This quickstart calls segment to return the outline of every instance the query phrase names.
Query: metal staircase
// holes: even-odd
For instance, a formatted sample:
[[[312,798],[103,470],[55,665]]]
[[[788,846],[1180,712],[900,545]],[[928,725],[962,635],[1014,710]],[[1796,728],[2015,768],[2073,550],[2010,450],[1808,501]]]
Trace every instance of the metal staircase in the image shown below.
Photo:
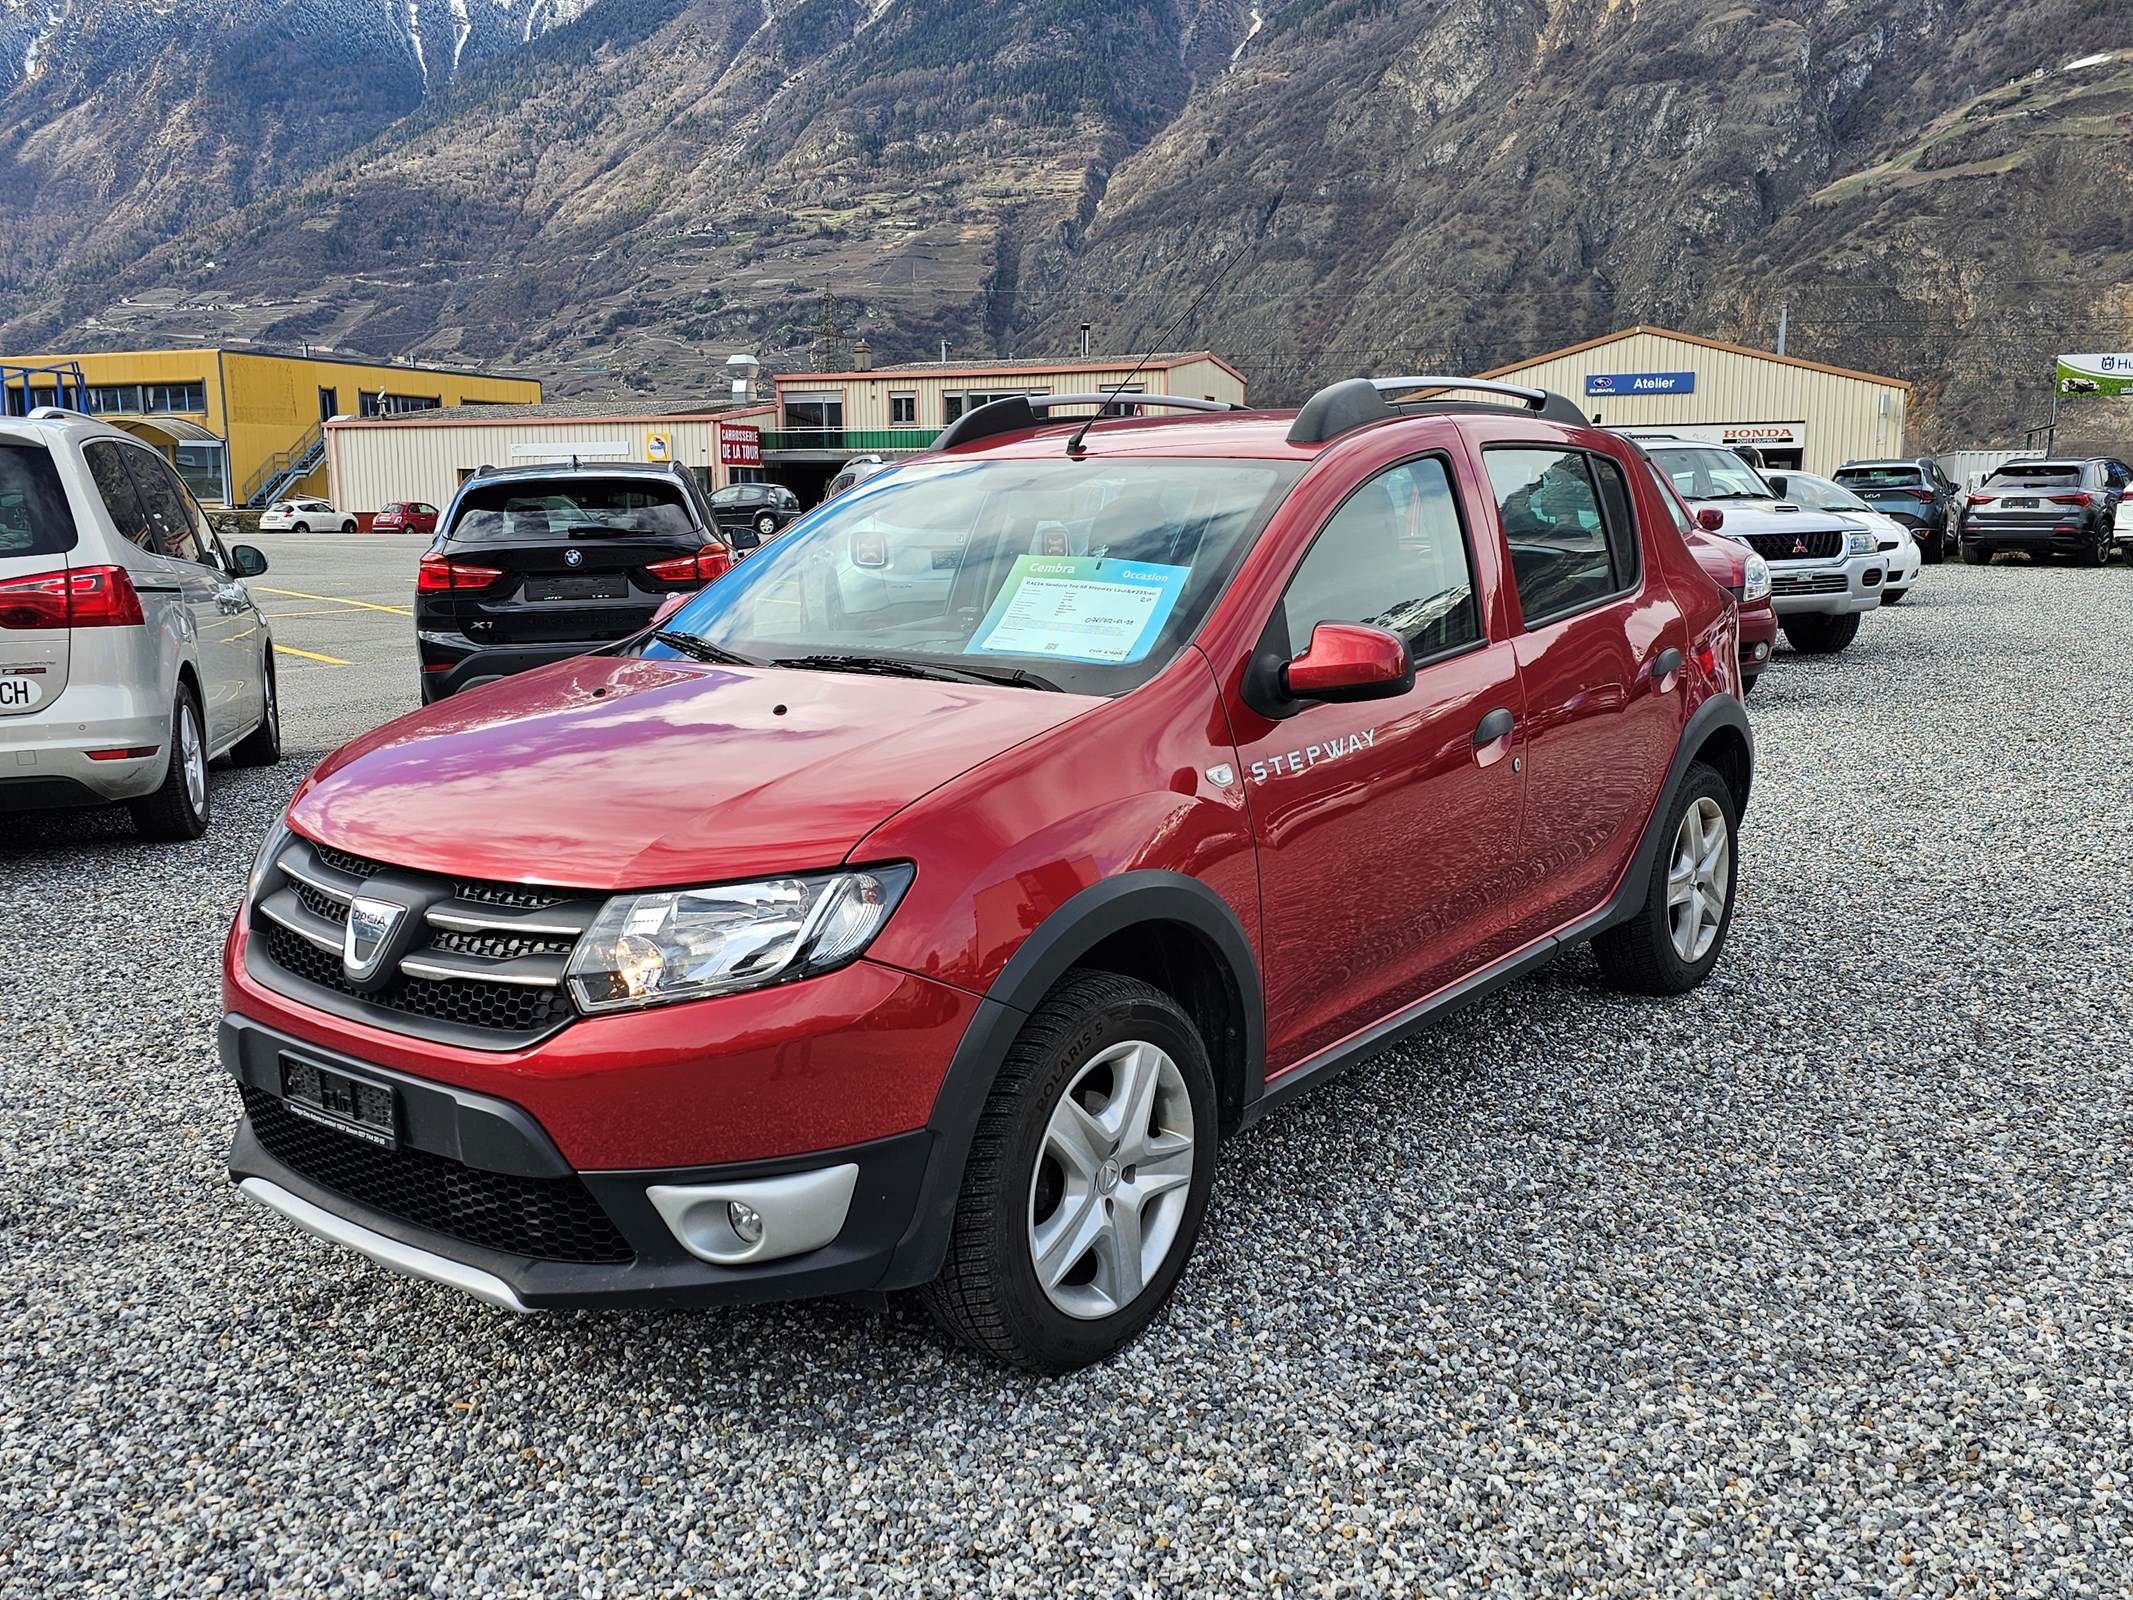
[[[0,407],[7,415],[22,416],[39,406],[55,404],[64,409],[86,413],[90,410],[87,385],[79,361],[40,366],[0,363]]]
[[[314,422],[290,449],[273,453],[250,477],[237,496],[239,507],[252,509],[264,507],[291,485],[315,471],[325,456],[324,422]]]

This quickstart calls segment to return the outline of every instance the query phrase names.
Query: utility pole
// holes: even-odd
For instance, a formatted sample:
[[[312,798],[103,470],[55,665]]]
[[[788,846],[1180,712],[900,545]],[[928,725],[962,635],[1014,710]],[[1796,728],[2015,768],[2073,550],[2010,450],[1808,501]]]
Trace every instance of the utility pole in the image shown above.
[[[1789,304],[1781,304],[1779,321],[1776,339],[1775,353],[1781,356],[1787,354],[1789,316]]]
[[[845,331],[839,319],[837,303],[832,292],[825,290],[822,297],[821,319],[818,330],[819,355],[814,370],[820,372],[845,370],[848,365],[842,354]]]

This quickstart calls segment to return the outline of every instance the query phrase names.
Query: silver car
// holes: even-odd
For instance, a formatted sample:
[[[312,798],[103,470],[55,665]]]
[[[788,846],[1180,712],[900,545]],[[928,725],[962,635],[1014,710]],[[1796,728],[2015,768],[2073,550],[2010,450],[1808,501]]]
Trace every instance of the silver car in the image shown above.
[[[41,407],[25,418],[0,418],[0,813],[125,802],[142,837],[184,840],[202,835],[209,821],[208,762],[226,753],[239,766],[267,766],[280,761],[279,721],[269,625],[240,580],[265,572],[265,558],[250,545],[224,549],[177,473],[160,452],[118,429],[76,413]]]

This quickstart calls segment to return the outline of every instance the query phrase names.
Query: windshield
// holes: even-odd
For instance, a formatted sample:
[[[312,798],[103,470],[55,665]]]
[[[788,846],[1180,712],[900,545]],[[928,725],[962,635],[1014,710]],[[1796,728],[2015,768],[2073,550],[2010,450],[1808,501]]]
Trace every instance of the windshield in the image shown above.
[[[558,536],[589,538],[613,534],[688,537],[696,525],[678,485],[654,480],[562,481],[519,480],[472,487],[461,497],[449,535],[464,543],[520,542]]]
[[[1857,495],[1839,484],[1807,474],[1795,473],[1787,476],[1785,499],[1806,509],[1830,511],[1872,511],[1872,507]]]
[[[692,635],[719,650],[764,663],[841,657],[844,670],[939,670],[1014,681],[1019,670],[1069,692],[1117,695],[1149,679],[1189,640],[1246,548],[1301,472],[1301,464],[1224,460],[1066,458],[915,462],[874,478],[812,512],[673,616],[665,632]],[[686,653],[655,642],[644,653],[661,658]]]
[[[1648,446],[1648,452],[1686,500],[1773,499],[1769,488],[1752,468],[1730,451],[1714,446]]]

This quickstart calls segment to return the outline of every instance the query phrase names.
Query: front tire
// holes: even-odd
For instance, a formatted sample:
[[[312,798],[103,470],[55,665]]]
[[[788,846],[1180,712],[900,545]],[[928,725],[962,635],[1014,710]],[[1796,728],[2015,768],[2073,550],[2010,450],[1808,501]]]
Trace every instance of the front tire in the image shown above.
[[[173,842],[199,838],[206,832],[210,818],[206,738],[197,699],[189,687],[181,683],[175,698],[171,723],[170,756],[163,782],[154,793],[130,803],[129,810],[137,833],[145,840]]]
[[[1630,919],[1598,935],[1593,946],[1603,977],[1611,986],[1631,993],[1680,996],[1702,983],[1720,958],[1730,925],[1736,884],[1734,844],[1738,812],[1732,792],[1715,768],[1700,762],[1692,765],[1668,815],[1662,838],[1668,842],[1653,863],[1646,901]]]
[[[359,532],[359,525],[354,519],[343,521],[340,530],[343,535],[352,535]]]
[[[229,750],[232,764],[239,767],[258,768],[278,765],[282,757],[277,684],[270,650],[263,663],[263,690],[264,702],[262,719],[255,729]]]
[[[1845,613],[1840,615],[1806,614],[1783,621],[1780,626],[1787,640],[1801,654],[1834,654],[1846,648],[1858,634],[1859,613]]]
[[[1071,972],[1031,1017],[1010,1049],[981,1115],[966,1166],[946,1263],[922,1296],[940,1326],[973,1350],[1033,1371],[1061,1374],[1102,1360],[1136,1337],[1170,1296],[1194,1245],[1211,1189],[1217,1128],[1213,1075],[1204,1044],[1190,1018],[1170,996],[1138,980],[1100,971]]]

